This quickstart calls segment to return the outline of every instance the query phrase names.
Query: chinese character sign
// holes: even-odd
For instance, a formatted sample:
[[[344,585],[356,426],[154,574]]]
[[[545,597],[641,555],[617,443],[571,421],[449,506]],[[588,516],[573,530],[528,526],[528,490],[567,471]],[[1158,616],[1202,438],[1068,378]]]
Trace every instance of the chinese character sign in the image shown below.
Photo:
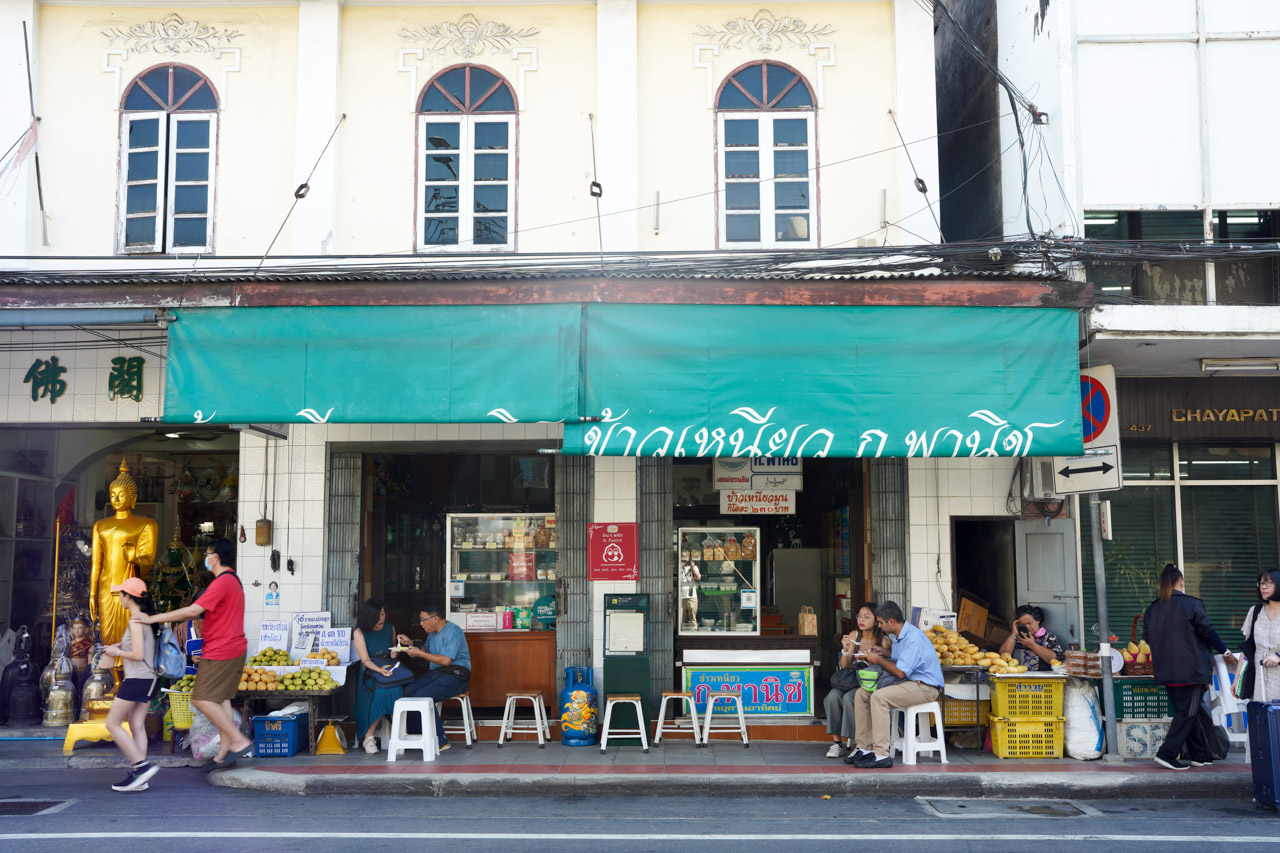
[[[31,366],[25,376],[24,383],[31,384],[31,397],[33,402],[47,396],[52,404],[56,403],[57,399],[67,391],[67,382],[60,377],[67,371],[66,367],[59,365],[57,356],[53,356],[46,360],[37,359]]]
[[[132,399],[136,402],[141,402],[143,394],[143,368],[146,360],[138,355],[134,357],[118,357],[111,359],[112,369],[108,379],[108,393],[109,399],[114,400],[119,397]]]

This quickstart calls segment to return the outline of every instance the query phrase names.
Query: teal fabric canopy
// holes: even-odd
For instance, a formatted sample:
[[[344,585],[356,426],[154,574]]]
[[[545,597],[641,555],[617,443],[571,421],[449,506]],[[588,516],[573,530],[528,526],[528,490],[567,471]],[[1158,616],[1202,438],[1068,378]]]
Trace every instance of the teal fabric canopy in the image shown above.
[[[585,309],[584,411],[603,417],[600,423],[567,425],[564,452],[597,455],[852,457],[1073,455],[1083,452],[1077,347],[1078,313],[1069,309],[733,306],[592,304]]]
[[[490,306],[254,308],[184,309],[170,326],[164,420],[179,423],[299,422],[366,423],[458,423],[562,421],[578,415],[581,308],[576,304],[557,305]]]
[[[164,420],[176,423],[522,423],[552,421],[565,423],[564,453],[602,455],[848,457],[1077,455],[1083,451],[1075,309],[588,304],[552,305],[184,309],[170,326]]]

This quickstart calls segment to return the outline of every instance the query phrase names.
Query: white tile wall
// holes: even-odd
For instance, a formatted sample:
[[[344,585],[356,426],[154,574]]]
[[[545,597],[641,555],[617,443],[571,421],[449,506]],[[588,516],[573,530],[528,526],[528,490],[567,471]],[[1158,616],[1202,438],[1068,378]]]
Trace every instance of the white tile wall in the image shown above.
[[[951,608],[952,566],[950,520],[952,516],[1004,516],[1006,495],[1018,459],[994,458],[972,459],[908,459],[908,543],[911,605],[939,608]]]
[[[595,457],[594,462],[594,500],[592,521],[599,523],[614,522],[635,522],[637,518],[637,467],[635,458],[615,457]],[[599,608],[604,595],[636,592],[636,582],[592,582],[590,594],[593,623],[593,660],[595,683],[599,688],[603,683],[603,658],[604,634],[603,611]]]
[[[6,379],[6,386],[0,393],[0,423],[88,423],[137,422],[144,417],[156,417],[162,414],[165,375],[164,361],[161,357],[109,342],[84,331],[0,331],[0,378]],[[122,398],[108,399],[108,381],[113,357],[143,357],[143,397],[141,402]],[[65,393],[53,404],[47,396],[33,402],[31,398],[31,384],[23,382],[27,372],[37,359],[48,360],[56,355],[60,366],[68,368],[60,378],[68,384]],[[108,331],[111,335],[124,338],[137,337],[136,331]],[[165,352],[165,346],[148,346],[147,350],[160,354]],[[76,349],[87,344],[103,349]],[[157,328],[149,336],[161,334]]]

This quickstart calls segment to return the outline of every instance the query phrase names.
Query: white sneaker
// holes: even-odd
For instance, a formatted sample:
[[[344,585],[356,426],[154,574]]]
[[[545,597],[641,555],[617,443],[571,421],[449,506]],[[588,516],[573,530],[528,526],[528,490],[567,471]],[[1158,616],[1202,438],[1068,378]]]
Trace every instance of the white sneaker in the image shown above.
[[[373,755],[378,753],[379,751],[376,739],[374,736],[369,736],[364,739],[363,743],[363,747],[366,753]]]
[[[835,759],[843,757],[844,753],[844,749],[840,743],[833,743],[827,752],[825,757]]]

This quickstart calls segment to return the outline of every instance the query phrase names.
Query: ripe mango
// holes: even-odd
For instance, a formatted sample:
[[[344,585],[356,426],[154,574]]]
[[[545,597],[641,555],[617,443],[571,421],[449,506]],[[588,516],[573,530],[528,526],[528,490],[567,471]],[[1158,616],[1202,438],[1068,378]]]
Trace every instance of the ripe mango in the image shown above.
[[[1138,648],[1139,652],[1149,655],[1151,654],[1151,650],[1149,646],[1145,640],[1139,641]]]
[[[1136,654],[1140,652],[1140,649],[1138,645],[1132,642],[1128,644],[1127,650],[1132,654]]]

